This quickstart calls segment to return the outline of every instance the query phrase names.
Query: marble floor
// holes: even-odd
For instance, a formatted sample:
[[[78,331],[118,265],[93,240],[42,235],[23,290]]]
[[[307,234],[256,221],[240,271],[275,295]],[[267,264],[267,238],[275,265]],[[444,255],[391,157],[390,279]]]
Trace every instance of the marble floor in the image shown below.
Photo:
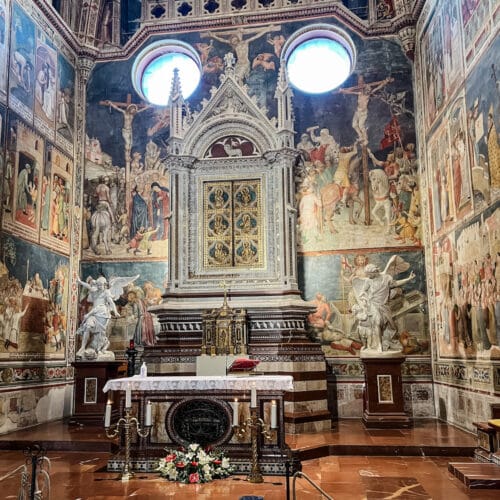
[[[415,424],[414,428],[402,430],[366,430],[359,421],[339,421],[331,432],[287,436],[288,444],[301,455],[302,471],[329,495],[337,500],[394,498],[403,499],[499,499],[499,490],[469,490],[447,470],[448,462],[472,462],[470,452],[475,444],[475,437],[452,427],[434,422]],[[183,500],[196,499],[239,499],[250,494],[268,500],[287,500],[287,478],[280,476],[265,476],[262,484],[249,484],[242,475],[201,485],[187,485],[169,482],[154,474],[138,473],[130,482],[122,482],[116,473],[106,472],[105,467],[111,448],[101,429],[66,425],[60,421],[0,437],[0,499],[15,499],[20,486],[20,468],[24,463],[23,447],[31,442],[39,442],[47,447],[46,456],[51,460],[51,500],[100,499],[155,499],[176,497]],[[303,500],[324,498],[302,477],[290,481],[289,498]],[[433,456],[425,454],[425,450],[438,450],[442,452]],[[340,453],[329,455],[332,450]],[[400,453],[406,451],[414,456]],[[460,456],[462,450],[466,455]]]

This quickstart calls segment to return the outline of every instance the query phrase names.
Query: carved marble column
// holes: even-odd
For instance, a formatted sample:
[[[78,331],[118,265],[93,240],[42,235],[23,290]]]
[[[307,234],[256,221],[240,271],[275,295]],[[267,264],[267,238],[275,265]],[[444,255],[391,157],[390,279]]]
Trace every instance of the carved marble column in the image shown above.
[[[88,80],[94,65],[94,58],[84,55],[77,60],[77,73],[75,93],[75,101],[74,166],[74,204],[71,245],[70,274],[73,284],[78,275],[79,263],[81,252],[82,199],[83,193],[83,175],[85,160],[86,100],[86,89]],[[70,289],[71,297],[71,306],[68,332],[67,359],[69,364],[75,360],[75,336],[78,307],[78,286]]]

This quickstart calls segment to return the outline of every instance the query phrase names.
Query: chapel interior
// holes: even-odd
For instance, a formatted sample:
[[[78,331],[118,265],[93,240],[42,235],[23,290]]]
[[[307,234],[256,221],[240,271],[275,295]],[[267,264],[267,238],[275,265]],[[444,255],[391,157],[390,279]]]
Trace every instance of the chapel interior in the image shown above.
[[[248,499],[331,498],[497,498],[500,471],[500,0],[0,0],[0,407],[0,486],[8,499],[39,487],[43,498],[244,498]],[[156,468],[167,450],[195,442],[226,452],[234,475],[208,482],[160,477]]]

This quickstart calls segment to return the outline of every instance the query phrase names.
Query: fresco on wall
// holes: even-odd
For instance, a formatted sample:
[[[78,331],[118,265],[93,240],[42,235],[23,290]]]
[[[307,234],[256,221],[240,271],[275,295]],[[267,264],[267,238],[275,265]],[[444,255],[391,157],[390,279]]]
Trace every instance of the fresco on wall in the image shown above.
[[[51,145],[47,145],[46,152],[46,160],[43,167],[43,173],[40,185],[40,205],[41,209],[40,224],[41,229],[40,242],[52,249],[69,255],[69,245],[71,221],[71,215],[73,211],[72,192],[73,161]]]
[[[38,241],[38,235],[40,215],[40,183],[44,162],[44,142],[41,136],[12,114],[9,121],[9,131],[7,141],[7,151],[3,192],[3,228],[26,239],[33,241]]]
[[[54,132],[57,92],[57,54],[51,42],[47,40],[44,34],[38,29],[37,36],[35,66],[35,101],[34,99],[35,126],[45,134],[50,137],[54,137]]]
[[[447,94],[452,95],[462,81],[463,69],[463,62],[461,29],[459,0],[451,0],[443,3],[439,6],[442,10],[441,19],[442,25],[440,28],[443,33],[443,70],[446,77]]]
[[[33,114],[35,79],[35,47],[36,43],[35,30],[35,26],[32,20],[24,10],[14,1],[11,28],[11,44],[10,51],[9,84],[10,91],[9,96],[9,106],[28,121],[32,120]]]
[[[465,54],[465,64],[470,65],[483,46],[488,37],[488,34],[492,27],[493,23],[490,8],[495,8],[495,2],[484,1],[480,0],[460,0],[461,8]]]
[[[441,18],[440,13],[436,12],[430,22],[426,32],[422,36],[421,44],[424,59],[422,65],[423,86],[424,92],[426,115],[426,124],[428,129],[432,124],[443,107],[447,97],[443,57],[443,38]]]
[[[474,196],[474,203],[477,208],[482,208],[500,196],[500,149],[499,142],[500,120],[500,38],[496,38],[492,45],[484,54],[473,73],[467,79],[465,84],[466,92],[468,153],[472,169],[472,181]]]
[[[159,323],[156,315],[148,312],[146,308],[163,303],[162,295],[167,285],[168,267],[163,263],[137,263],[132,266],[130,262],[122,262],[118,263],[106,263],[82,264],[80,279],[88,282],[101,276],[105,277],[108,281],[116,276],[130,276],[132,267],[135,278],[132,284],[127,285],[122,294],[116,301],[120,317],[111,318],[108,327],[108,334],[111,345],[110,349],[116,352],[123,351],[129,346],[129,342],[133,340],[136,346],[148,346],[156,344],[156,336],[159,332]],[[91,308],[85,288],[81,287],[79,303],[78,324],[82,321],[83,315]]]
[[[449,155],[451,164],[453,200],[454,209],[457,219],[461,219],[472,207],[472,193],[471,172],[467,144],[466,117],[464,96],[460,95],[451,105],[447,117],[447,122],[449,129]]]
[[[0,105],[0,150],[2,150],[4,143],[6,131],[6,109],[4,106]]]
[[[309,331],[312,337],[321,343],[325,354],[330,357],[357,355],[362,345],[362,340],[359,336],[353,311],[356,301],[352,283],[355,278],[365,278],[365,265],[374,264],[383,272],[390,273],[386,266],[394,254],[383,252],[381,253],[357,253],[335,254],[310,257],[306,256],[299,258],[300,280],[299,286],[303,293],[304,299],[316,306],[316,311],[308,316]],[[394,286],[391,290],[389,306],[397,329],[392,338],[385,340],[402,349],[406,355],[420,355],[429,354],[429,340],[427,332],[426,315],[425,276],[423,256],[421,252],[404,252],[398,254],[401,265],[392,277],[397,281],[409,277],[412,270],[416,276],[403,286]]]
[[[379,21],[392,19],[396,14],[393,0],[376,0],[375,4],[376,14],[376,19]]]
[[[98,260],[104,258],[167,258],[170,213],[169,175],[160,157],[160,149],[152,140],[147,144],[143,162],[143,154],[136,150],[132,152],[131,160],[123,167],[113,164],[111,157],[101,150],[98,139],[87,139],[83,211],[84,224],[82,240],[83,259]]]
[[[434,135],[428,143],[428,163],[432,166],[428,170],[430,178],[429,181],[429,198],[431,202],[432,220],[433,232],[438,233],[448,226],[454,218],[454,208],[452,192],[453,179],[451,169],[450,157],[448,153],[448,131],[443,123],[436,130]]]
[[[70,64],[66,58],[59,53],[58,56],[58,83],[56,99],[56,107],[55,111],[56,121],[57,143],[67,151],[73,153],[74,124],[75,114],[74,100],[75,86],[75,68]]]
[[[326,128],[325,122],[313,124],[302,131],[296,147],[301,155],[296,170],[299,241],[299,251],[306,252],[351,248],[354,240],[357,248],[421,246],[421,220],[419,182],[410,87],[404,78],[397,82],[393,76],[389,74],[383,78],[367,79],[362,74],[354,75],[346,85],[325,99],[327,108],[338,110],[342,118],[351,122],[350,128],[338,123]]]
[[[8,42],[10,21],[9,18],[9,6],[7,0],[0,0],[0,61],[4,61],[0,66],[0,100],[5,102],[7,93],[7,88],[8,66],[7,62],[8,58]]]
[[[4,142],[5,138],[6,120],[6,109],[0,105],[0,176],[3,178],[5,174],[5,160],[6,154],[5,156]],[[1,195],[1,190],[0,193]]]
[[[415,141],[411,66],[397,43],[385,41],[365,42],[353,35],[359,51],[358,63],[354,73],[341,89],[317,97],[294,91],[295,128],[298,132],[297,147],[301,155],[296,174],[298,189],[296,204],[299,212],[299,252],[310,252],[349,249],[355,240],[357,248],[396,248],[421,247],[421,221],[418,170]],[[104,210],[112,236],[107,247],[103,235],[97,235],[98,242],[92,247],[92,236],[83,254],[84,259],[163,258],[167,256],[167,244],[151,237],[149,245],[138,231],[142,225],[144,234],[156,229],[153,219],[153,187],[160,191],[163,217],[169,217],[169,178],[163,162],[168,153],[166,146],[169,128],[168,109],[149,106],[135,96],[128,81],[133,59],[125,62],[106,63],[96,67],[88,84],[87,135],[85,181],[86,208],[91,217],[96,213],[100,196],[111,208]],[[235,74],[269,117],[276,116],[276,101],[274,97],[282,47],[289,36],[304,25],[296,23],[254,28],[245,27],[231,32],[213,31],[184,36],[183,40],[193,45],[199,53],[203,69],[202,84],[189,101],[188,114],[199,109],[202,99],[209,97],[211,86],[219,84],[218,78],[224,66],[224,57],[230,50],[236,55]],[[117,200],[125,200],[125,206],[113,206],[113,192],[118,193]],[[143,242],[142,248],[134,240],[136,233]],[[87,232],[96,232],[89,222]]]
[[[500,358],[500,305],[499,301],[500,257],[500,204],[497,203],[484,211],[481,215],[474,218],[461,229],[435,245],[436,305],[436,326],[440,356],[447,357],[477,358],[481,359]]]
[[[68,277],[69,263],[67,258],[52,253],[11,236],[4,234],[2,238],[2,251],[0,267],[0,360],[13,360],[62,359],[65,355],[68,296]]]

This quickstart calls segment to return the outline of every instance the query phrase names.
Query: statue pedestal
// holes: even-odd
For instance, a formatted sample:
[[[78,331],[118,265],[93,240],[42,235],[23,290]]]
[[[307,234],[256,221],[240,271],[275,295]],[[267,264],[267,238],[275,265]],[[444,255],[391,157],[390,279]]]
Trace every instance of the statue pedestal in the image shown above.
[[[404,411],[404,402],[402,386],[402,377],[401,366],[405,359],[401,353],[384,355],[380,353],[376,356],[372,355],[364,356],[361,352],[361,360],[364,364],[365,380],[363,422],[366,428],[407,428],[412,426],[411,420]]]
[[[72,364],[75,371],[74,410],[70,422],[81,424],[94,425],[103,425],[104,420],[105,407],[109,396],[103,392],[103,388],[108,380],[117,378],[126,374],[126,364],[122,361],[77,361]],[[118,415],[117,405],[114,405],[114,410],[116,414],[111,415],[114,420]]]

